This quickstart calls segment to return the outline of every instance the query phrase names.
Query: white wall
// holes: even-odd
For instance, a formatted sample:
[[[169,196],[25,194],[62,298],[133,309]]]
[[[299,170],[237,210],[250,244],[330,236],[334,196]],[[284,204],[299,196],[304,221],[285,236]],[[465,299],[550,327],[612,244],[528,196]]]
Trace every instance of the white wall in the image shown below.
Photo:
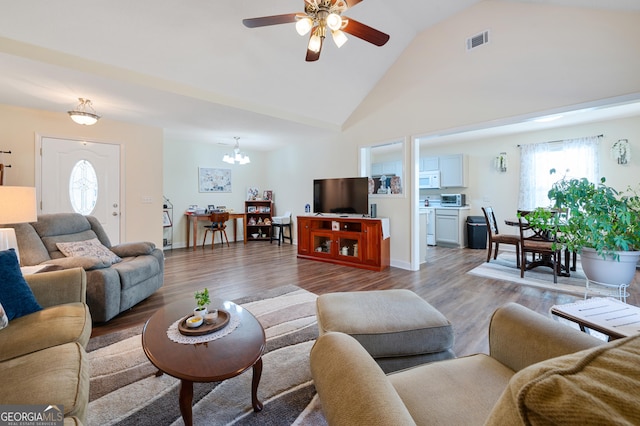
[[[190,205],[197,205],[205,208],[212,204],[218,206],[223,205],[239,213],[244,212],[244,202],[246,198],[248,187],[256,187],[261,191],[273,189],[265,178],[268,166],[268,155],[263,152],[254,152],[241,149],[251,158],[251,163],[247,165],[231,165],[222,161],[223,155],[233,153],[233,146],[220,145],[214,142],[208,143],[185,141],[165,140],[164,145],[164,164],[165,176],[163,186],[164,195],[170,200],[174,208],[173,234],[174,247],[185,247],[187,219],[183,214]],[[232,178],[232,193],[200,193],[198,186],[198,167],[230,169]],[[241,227],[243,222],[238,220],[238,241],[242,238]],[[232,223],[228,223],[228,238],[233,239]],[[276,211],[278,213],[278,190],[274,191]],[[203,233],[198,233],[198,244],[202,244]],[[198,226],[202,227],[207,222],[201,221]]]
[[[162,221],[160,213],[162,205],[162,130],[148,127],[113,121],[103,118],[95,126],[82,126],[74,123],[65,112],[56,113],[4,105],[0,105],[0,151],[12,151],[11,155],[3,155],[4,163],[11,164],[12,168],[6,169],[4,185],[23,186],[35,186],[35,135],[119,144],[123,147],[124,156],[121,173],[121,184],[124,226],[121,242],[142,241],[151,241],[162,247]],[[151,197],[152,203],[142,203],[143,197]]]
[[[548,111],[619,96],[640,93],[640,55],[640,13],[598,11],[524,3],[511,3],[487,0],[483,1],[419,35],[345,124],[343,135],[346,143],[361,144],[392,139],[400,135],[410,136],[440,133],[508,119],[514,117]],[[378,214],[391,216],[391,250],[392,264],[403,264],[411,260],[412,252],[406,247],[415,227],[414,209],[417,195],[405,199],[378,202]],[[465,51],[465,38],[490,29],[490,43],[470,52]],[[514,178],[508,185],[506,195],[517,200],[517,182]],[[562,132],[551,132],[546,140],[562,139]],[[481,166],[471,161],[470,170],[476,170]],[[410,162],[409,174],[414,174],[414,163]],[[490,156],[496,155],[500,150],[491,150]],[[512,149],[511,158],[517,158]]]

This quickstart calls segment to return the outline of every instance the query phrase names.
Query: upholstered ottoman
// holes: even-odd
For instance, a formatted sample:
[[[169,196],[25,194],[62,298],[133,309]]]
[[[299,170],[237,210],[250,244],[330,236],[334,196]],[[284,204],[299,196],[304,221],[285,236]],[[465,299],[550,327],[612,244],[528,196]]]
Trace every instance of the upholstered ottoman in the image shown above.
[[[386,373],[426,363],[455,357],[452,349],[454,337],[451,323],[437,310],[413,292],[401,289],[334,293],[323,294],[317,298],[317,315],[320,334],[331,331],[339,331],[353,336],[369,353]]]

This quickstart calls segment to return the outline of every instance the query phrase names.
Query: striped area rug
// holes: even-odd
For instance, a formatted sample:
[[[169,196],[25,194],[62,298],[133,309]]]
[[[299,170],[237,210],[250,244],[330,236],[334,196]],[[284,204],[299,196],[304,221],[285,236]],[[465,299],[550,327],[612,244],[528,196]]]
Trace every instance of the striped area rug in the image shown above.
[[[263,358],[263,371],[258,394],[265,407],[261,413],[254,413],[251,406],[251,369],[236,377],[220,382],[194,384],[193,420],[195,425],[325,425],[309,369],[309,352],[318,334],[315,312],[316,295],[292,285],[275,288],[257,297],[240,299],[235,302],[251,312],[264,327],[267,339],[267,348]],[[182,425],[178,404],[179,380],[167,375],[155,376],[156,370],[146,357],[141,346],[141,326],[136,328],[91,339],[88,347],[91,370],[90,399],[87,422],[90,426],[119,425]]]
[[[577,270],[570,273],[570,277],[557,276],[557,283],[553,283],[553,276],[551,268],[545,267],[539,267],[525,272],[524,278],[520,278],[520,269],[516,267],[516,261],[515,254],[505,253],[500,253],[497,259],[491,259],[489,263],[484,262],[467,273],[482,277],[499,280],[508,281],[514,284],[522,285],[561,292],[577,296],[584,296],[586,288],[586,280],[579,261],[577,264]],[[588,292],[589,296],[603,295],[602,293],[594,290]]]

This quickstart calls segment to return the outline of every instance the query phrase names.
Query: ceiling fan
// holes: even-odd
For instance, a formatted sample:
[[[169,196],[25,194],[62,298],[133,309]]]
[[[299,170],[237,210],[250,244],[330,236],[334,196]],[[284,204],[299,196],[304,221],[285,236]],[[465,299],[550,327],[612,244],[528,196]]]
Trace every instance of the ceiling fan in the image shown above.
[[[327,33],[331,33],[333,39],[337,46],[341,47],[347,40],[345,33],[347,33],[378,46],[384,45],[391,37],[384,33],[350,18],[342,16],[345,11],[364,0],[304,0],[305,6],[305,13],[294,13],[246,19],[242,22],[246,27],[251,28],[296,22],[296,31],[302,36],[311,33],[307,49],[306,61],[315,61],[319,59],[323,43]]]

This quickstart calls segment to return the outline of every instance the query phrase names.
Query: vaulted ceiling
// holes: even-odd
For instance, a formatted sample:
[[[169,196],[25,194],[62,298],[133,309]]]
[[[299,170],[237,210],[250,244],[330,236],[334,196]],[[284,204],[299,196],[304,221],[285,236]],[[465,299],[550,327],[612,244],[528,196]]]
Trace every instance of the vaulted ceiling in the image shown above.
[[[335,134],[417,34],[482,0],[405,0],[398,2],[379,0],[362,1],[344,14],[390,35],[390,40],[384,47],[377,47],[352,36],[340,50],[328,39],[318,62],[305,62],[307,38],[298,36],[292,24],[250,29],[242,25],[241,19],[303,11],[303,0],[270,1],[254,0],[219,1],[215,0],[111,0],[107,1],[63,0],[50,1],[23,0],[2,3],[0,12],[0,103],[63,113],[76,106],[78,96],[91,99],[98,113],[106,118],[163,128],[168,139],[232,143],[234,136],[240,136],[243,147],[269,149],[303,140],[311,131],[316,135]],[[636,0],[527,0],[533,3],[639,11],[640,3]]]

